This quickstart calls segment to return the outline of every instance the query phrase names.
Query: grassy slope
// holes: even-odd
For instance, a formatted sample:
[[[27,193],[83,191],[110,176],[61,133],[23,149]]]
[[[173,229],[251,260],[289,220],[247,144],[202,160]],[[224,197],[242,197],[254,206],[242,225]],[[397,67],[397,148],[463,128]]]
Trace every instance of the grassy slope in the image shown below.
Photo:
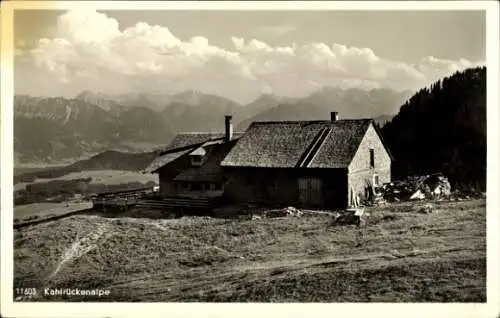
[[[58,178],[37,179],[33,182],[20,182],[14,185],[14,190],[18,190],[25,189],[27,184],[38,183],[45,183],[54,180],[73,180],[92,177],[91,184],[97,184],[112,185],[123,184],[131,182],[137,182],[146,183],[150,181],[158,182],[158,176],[155,174],[144,174],[139,172],[115,170],[92,170],[90,171],[73,172]]]
[[[185,218],[173,220],[136,219],[132,218],[114,219],[95,216],[78,216],[22,229],[15,232],[15,286],[62,287],[88,288],[97,287],[111,289],[111,297],[100,300],[146,301],[389,301],[486,301],[486,212],[484,199],[479,201],[439,203],[437,213],[428,215],[416,213],[410,204],[406,203],[370,210],[363,229],[348,226],[329,228],[326,216],[245,221],[202,218]],[[73,243],[73,254],[67,252]],[[81,301],[81,297],[68,300]],[[94,248],[86,251],[85,246]]]
[[[37,220],[42,219],[53,216],[64,214],[79,210],[88,209],[92,208],[92,203],[88,202],[77,203],[75,202],[66,202],[62,203],[37,203],[15,206],[14,209],[14,219],[22,220],[33,219],[35,216]]]

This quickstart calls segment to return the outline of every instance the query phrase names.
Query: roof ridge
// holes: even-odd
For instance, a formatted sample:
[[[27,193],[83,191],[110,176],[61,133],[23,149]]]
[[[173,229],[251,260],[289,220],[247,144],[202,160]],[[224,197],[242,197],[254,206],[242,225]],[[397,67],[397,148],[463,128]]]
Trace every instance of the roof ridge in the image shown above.
[[[198,134],[213,135],[225,135],[225,133],[224,131],[218,132],[195,132],[191,131],[189,132],[177,132],[175,135],[175,136],[180,135],[194,135]],[[232,133],[235,134],[242,134],[246,132],[244,131],[236,131]]]
[[[195,131],[181,131],[177,133],[177,135],[180,134],[224,134],[224,132],[211,132]]]
[[[327,123],[330,121],[326,120],[299,120],[295,121],[256,121],[252,122],[252,126],[254,124],[262,125],[277,124],[289,124],[308,123]]]
[[[262,125],[271,124],[288,124],[309,123],[332,123],[360,121],[372,121],[375,119],[371,118],[356,118],[354,119],[340,119],[335,121],[327,120],[295,120],[273,121],[256,121],[252,122],[252,126],[254,124]]]

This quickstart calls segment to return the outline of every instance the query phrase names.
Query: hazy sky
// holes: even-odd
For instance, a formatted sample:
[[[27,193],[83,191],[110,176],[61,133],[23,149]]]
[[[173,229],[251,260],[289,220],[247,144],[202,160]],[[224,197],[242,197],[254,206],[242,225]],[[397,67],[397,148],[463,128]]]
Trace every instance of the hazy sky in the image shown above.
[[[272,93],[288,96],[305,95],[324,86],[385,87],[396,89],[417,89],[461,69],[485,63],[485,13],[478,11],[313,11],[308,12],[190,11],[32,11],[15,11],[15,39],[17,46],[15,91],[19,94],[74,96],[84,89],[108,93],[131,92],[174,92],[190,89],[222,95],[245,103],[261,93]]]

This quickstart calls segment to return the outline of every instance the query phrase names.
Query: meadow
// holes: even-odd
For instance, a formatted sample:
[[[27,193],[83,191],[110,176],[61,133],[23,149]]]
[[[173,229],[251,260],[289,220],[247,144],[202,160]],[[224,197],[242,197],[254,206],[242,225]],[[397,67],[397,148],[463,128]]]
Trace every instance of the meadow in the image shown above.
[[[15,211],[22,205],[53,202],[65,203],[69,200],[73,200],[81,196],[83,199],[88,201],[91,195],[97,193],[135,189],[156,186],[158,177],[154,174],[147,174],[138,172],[117,170],[89,170],[91,171],[74,172],[55,178],[37,178],[28,182],[16,182],[14,185],[14,203],[15,205],[14,214],[16,218],[19,213]],[[36,210],[33,217],[36,218]]]
[[[39,288],[37,295],[24,301],[65,301],[263,302],[486,302],[486,200],[435,202],[435,213],[423,214],[418,211],[423,203],[400,203],[366,209],[364,226],[330,226],[330,217],[324,215],[246,220],[242,219],[219,219],[207,217],[184,217],[176,219],[161,219],[88,215],[72,216],[59,220],[21,228],[14,231],[14,287],[31,286]],[[46,296],[41,292],[44,287],[57,288],[98,288],[111,290],[109,296],[99,298],[71,296]]]
[[[16,191],[24,189],[30,184],[45,183],[56,180],[67,181],[87,178],[91,178],[90,184],[115,185],[125,184],[131,182],[139,182],[143,183],[152,182],[157,182],[158,176],[155,174],[144,174],[139,172],[114,170],[89,170],[91,171],[72,172],[60,177],[54,178],[38,178],[31,182],[19,182],[14,185],[14,190]]]
[[[31,221],[36,220],[40,220],[52,217],[66,214],[71,213],[75,211],[84,210],[92,208],[92,202],[63,202],[61,203],[35,203],[23,205],[16,206],[14,209],[14,223]]]

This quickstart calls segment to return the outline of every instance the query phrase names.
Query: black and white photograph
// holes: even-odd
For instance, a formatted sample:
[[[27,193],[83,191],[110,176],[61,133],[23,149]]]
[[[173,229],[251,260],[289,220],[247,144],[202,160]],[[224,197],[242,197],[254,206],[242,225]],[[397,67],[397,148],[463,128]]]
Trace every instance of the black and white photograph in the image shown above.
[[[326,1],[308,9],[307,3],[263,2],[235,4],[199,1],[166,5],[162,3],[112,3],[60,1],[51,7],[11,8],[11,32],[2,23],[2,36],[12,34],[11,59],[2,47],[2,228],[9,241],[9,277],[2,271],[2,299],[14,306],[59,303],[94,306],[105,303],[187,303],[187,307],[203,303],[296,303],[349,304],[431,303],[491,305],[499,315],[497,281],[489,266],[498,266],[498,246],[486,236],[498,237],[498,216],[489,216],[498,205],[498,160],[498,148],[486,134],[498,132],[498,37],[490,44],[489,22],[498,28],[498,3],[491,1],[433,7],[408,9],[395,2],[396,10],[386,3],[374,11],[374,4],[352,3],[345,8]],[[64,315],[53,304],[51,316]],[[440,312],[413,312],[404,314],[436,315]],[[38,317],[35,309],[25,316]]]

